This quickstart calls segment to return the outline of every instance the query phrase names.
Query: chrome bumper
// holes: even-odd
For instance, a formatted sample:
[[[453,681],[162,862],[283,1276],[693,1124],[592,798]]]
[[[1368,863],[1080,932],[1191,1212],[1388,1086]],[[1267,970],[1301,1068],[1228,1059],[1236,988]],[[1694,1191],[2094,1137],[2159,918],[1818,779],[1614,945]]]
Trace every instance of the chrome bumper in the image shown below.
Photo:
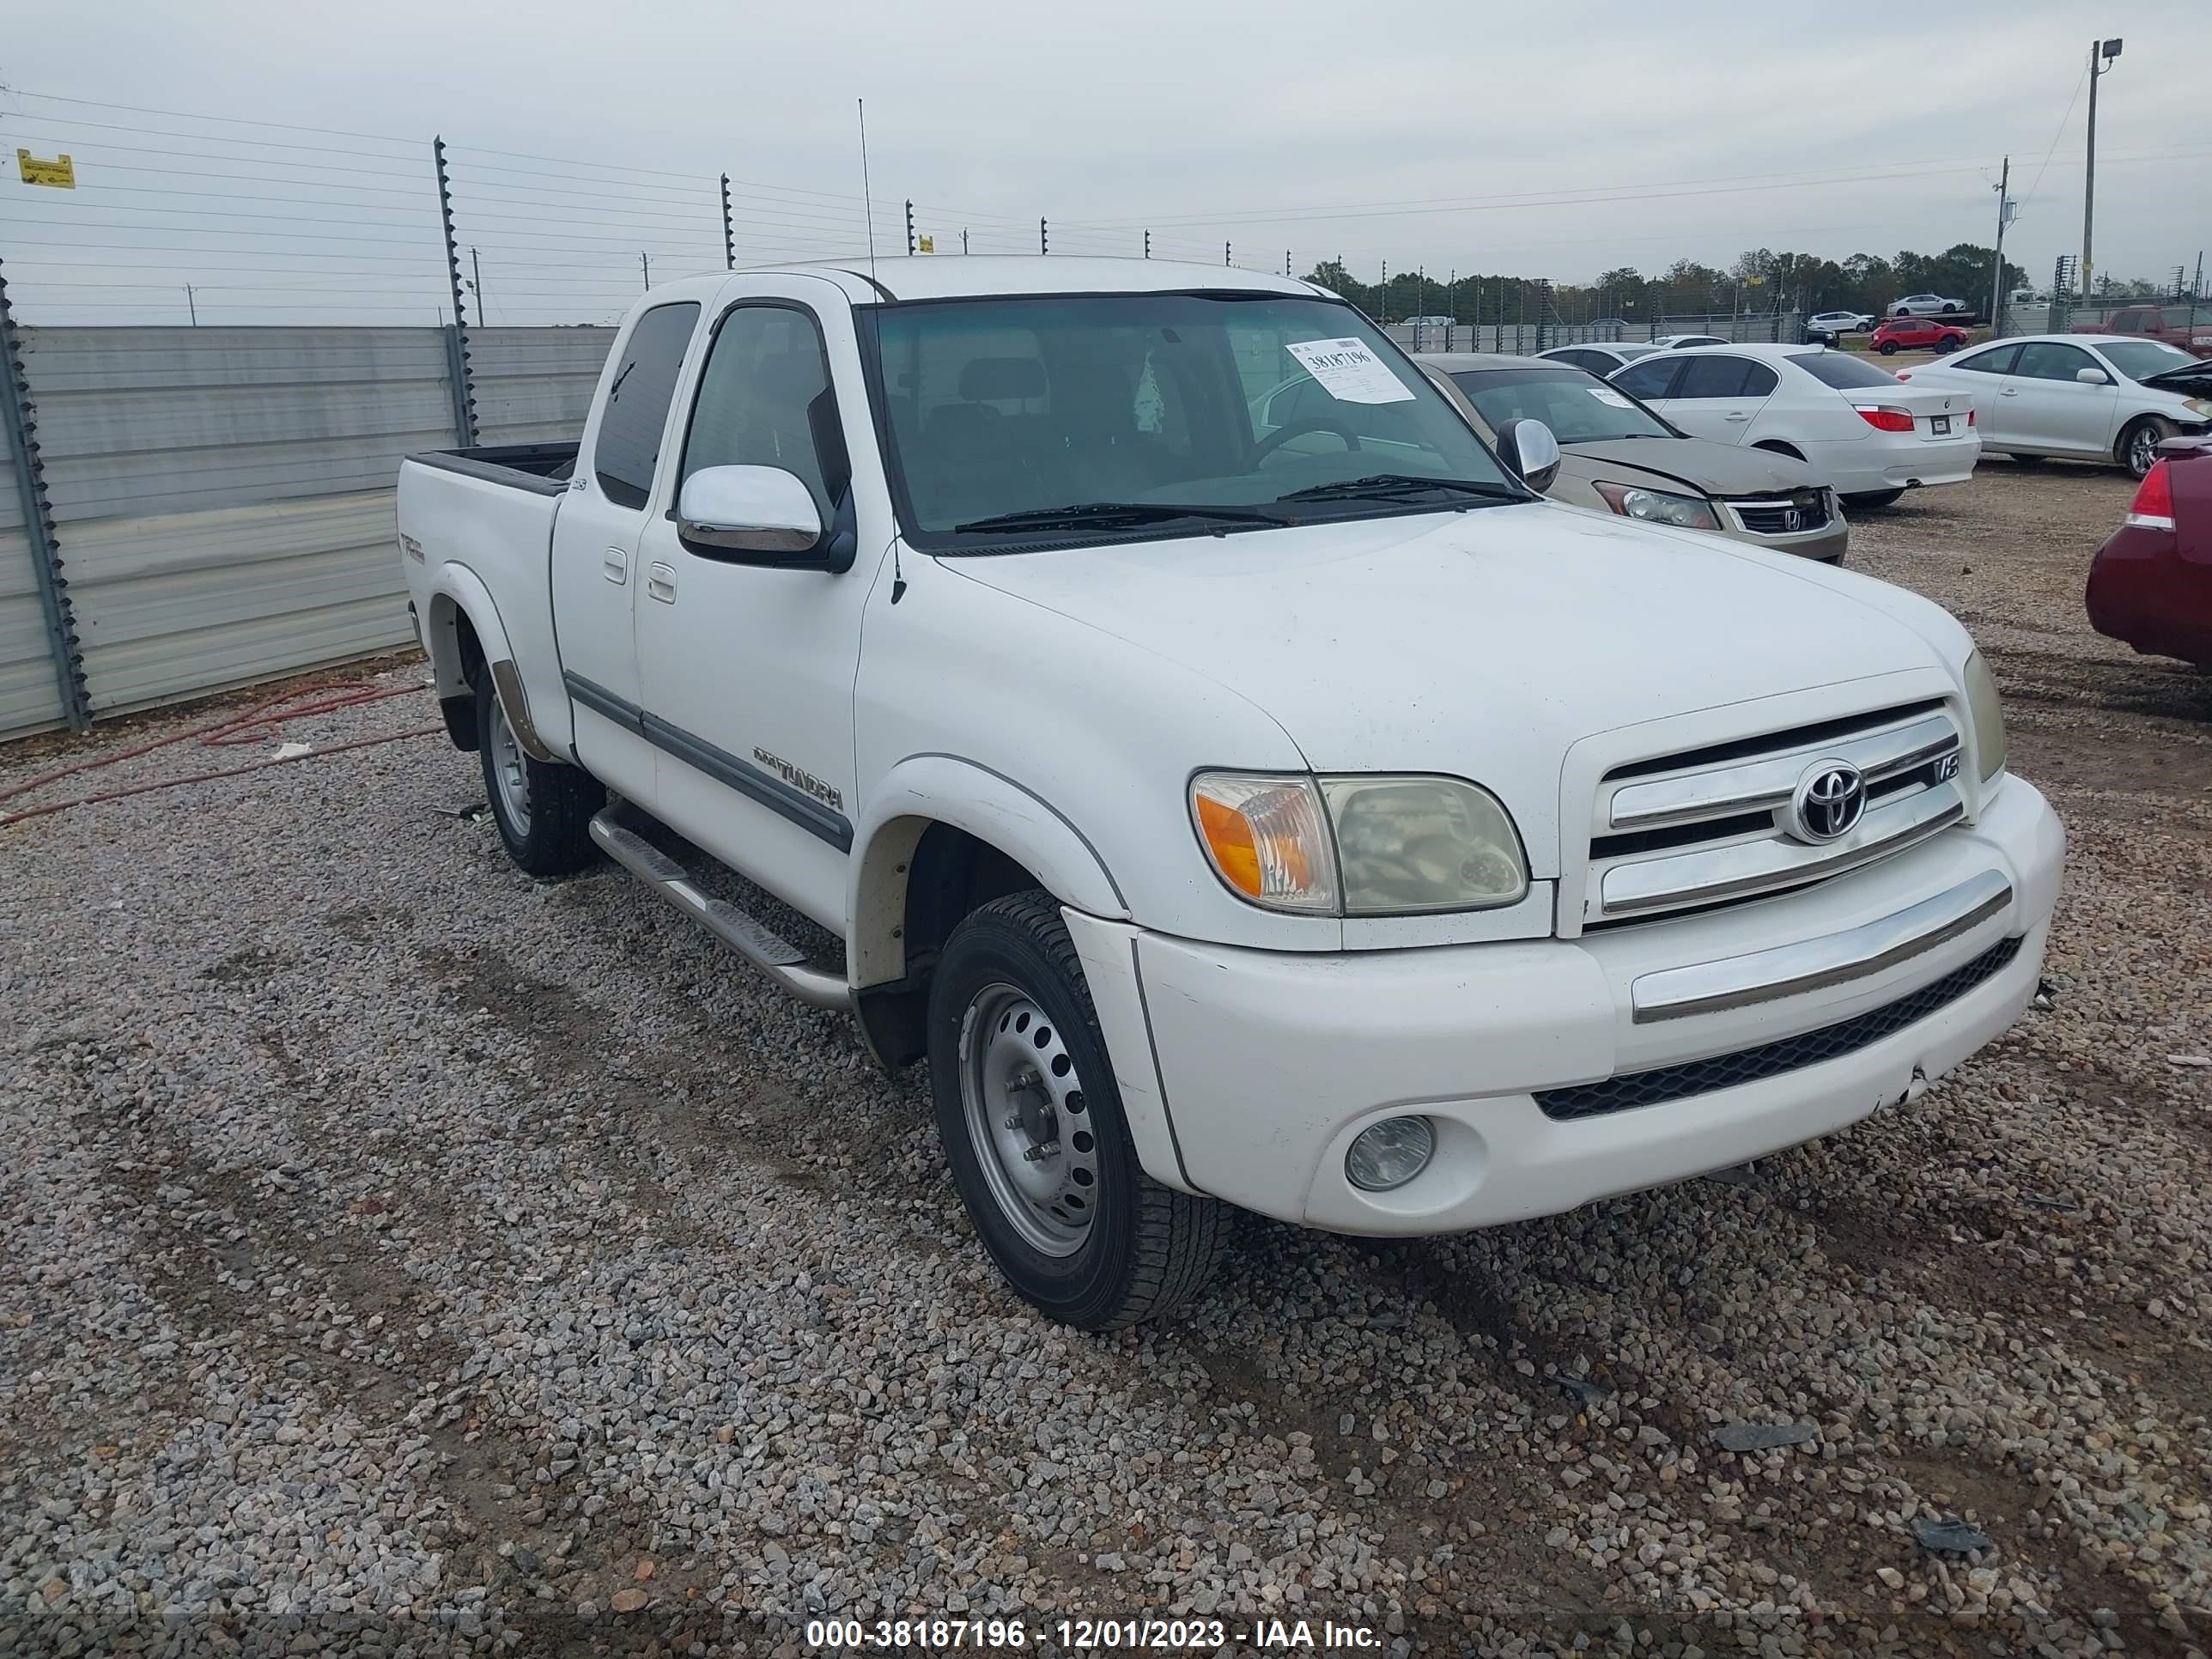
[[[1990,870],[1888,916],[1840,933],[1740,956],[1644,974],[1630,987],[1633,1021],[1638,1024],[1735,1009],[1866,978],[1968,932],[2011,903],[2014,888],[2004,874]]]

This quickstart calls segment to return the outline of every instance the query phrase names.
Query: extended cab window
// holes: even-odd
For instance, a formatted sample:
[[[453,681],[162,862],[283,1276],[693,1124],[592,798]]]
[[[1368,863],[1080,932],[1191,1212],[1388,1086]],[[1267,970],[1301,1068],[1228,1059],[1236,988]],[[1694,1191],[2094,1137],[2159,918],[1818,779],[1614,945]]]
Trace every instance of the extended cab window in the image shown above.
[[[702,308],[697,303],[685,302],[653,307],[640,317],[623,343],[622,361],[606,398],[596,439],[592,465],[601,489],[611,501],[627,507],[643,507],[648,495],[681,366]]]
[[[825,524],[844,487],[842,462],[825,463],[823,439],[834,455],[842,454],[834,433],[836,416],[821,333],[811,315],[780,305],[744,305],[728,313],[716,332],[702,374],[681,461],[681,480],[706,466],[736,465],[763,465],[791,471],[805,483]]]

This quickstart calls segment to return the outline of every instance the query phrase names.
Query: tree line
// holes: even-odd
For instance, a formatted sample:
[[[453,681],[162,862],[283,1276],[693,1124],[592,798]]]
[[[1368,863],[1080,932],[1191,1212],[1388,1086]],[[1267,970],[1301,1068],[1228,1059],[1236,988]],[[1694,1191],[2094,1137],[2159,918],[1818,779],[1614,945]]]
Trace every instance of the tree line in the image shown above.
[[[1590,283],[1576,283],[1489,274],[1436,276],[1423,270],[1389,271],[1386,282],[1362,283],[1336,260],[1322,262],[1308,278],[1344,296],[1381,321],[1444,316],[1466,324],[1583,323],[1613,317],[1635,325],[1668,316],[1850,310],[1880,315],[1888,304],[1910,293],[1933,293],[1961,300],[1975,311],[1987,310],[1995,249],[1962,242],[1937,255],[1901,252],[1892,258],[1860,252],[1839,262],[1813,255],[1759,248],[1745,252],[1727,270],[1680,258],[1656,275],[1646,276],[1631,265],[1607,270]],[[2026,270],[2007,260],[2002,285],[2007,292],[2031,285]]]

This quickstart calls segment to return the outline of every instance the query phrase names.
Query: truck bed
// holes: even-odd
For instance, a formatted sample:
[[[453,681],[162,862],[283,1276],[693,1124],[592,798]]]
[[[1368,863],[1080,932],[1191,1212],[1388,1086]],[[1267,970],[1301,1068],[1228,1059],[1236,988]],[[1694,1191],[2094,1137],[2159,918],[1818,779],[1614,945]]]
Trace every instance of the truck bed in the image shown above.
[[[580,446],[576,441],[520,445],[485,446],[413,452],[405,459],[426,466],[461,473],[484,481],[544,495],[559,495],[567,489]]]

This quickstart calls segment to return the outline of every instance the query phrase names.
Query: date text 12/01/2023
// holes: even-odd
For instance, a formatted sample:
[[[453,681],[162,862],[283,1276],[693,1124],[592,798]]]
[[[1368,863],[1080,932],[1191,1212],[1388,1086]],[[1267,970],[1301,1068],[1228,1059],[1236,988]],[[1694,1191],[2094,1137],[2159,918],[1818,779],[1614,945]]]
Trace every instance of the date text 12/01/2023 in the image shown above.
[[[1247,1625],[1213,1619],[1147,1620],[1144,1619],[1062,1620],[1033,1628],[1019,1619],[955,1619],[869,1620],[833,1619],[808,1620],[804,1635],[808,1650],[820,1651],[957,1651],[964,1648],[984,1654],[1022,1650],[1051,1641],[1067,1651],[1213,1651],[1233,1642],[1273,1650],[1307,1653],[1377,1650],[1387,1640],[1372,1627],[1322,1620],[1262,1620]]]

